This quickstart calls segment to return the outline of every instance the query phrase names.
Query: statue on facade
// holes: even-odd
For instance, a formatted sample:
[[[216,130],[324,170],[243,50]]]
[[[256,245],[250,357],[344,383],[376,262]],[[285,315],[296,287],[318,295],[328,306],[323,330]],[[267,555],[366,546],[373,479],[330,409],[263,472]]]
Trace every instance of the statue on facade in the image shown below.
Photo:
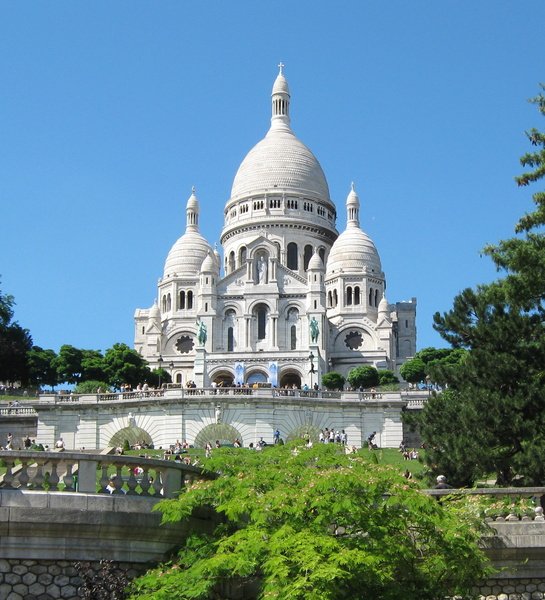
[[[259,260],[257,265],[258,279],[258,283],[262,284],[267,283],[267,273],[268,267],[267,262],[264,256],[261,256]]]
[[[319,334],[319,327],[318,322],[315,317],[312,317],[309,327],[310,329],[311,342],[313,343],[317,343],[318,342]]]
[[[207,338],[207,328],[203,321],[199,321],[198,324],[198,331],[197,338],[199,345],[204,346],[206,342]]]

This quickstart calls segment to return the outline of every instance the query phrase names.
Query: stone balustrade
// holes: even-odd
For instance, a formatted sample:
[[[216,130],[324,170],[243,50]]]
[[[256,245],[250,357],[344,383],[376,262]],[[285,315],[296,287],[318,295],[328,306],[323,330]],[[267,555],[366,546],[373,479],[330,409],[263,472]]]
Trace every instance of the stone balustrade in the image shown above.
[[[30,451],[0,451],[0,458],[6,466],[6,472],[0,479],[0,488],[5,489],[58,491],[69,492],[109,494],[108,485],[112,479],[115,488],[111,494],[120,495],[165,498],[173,498],[184,485],[196,479],[211,478],[213,474],[207,473],[200,468],[171,461],[132,456],[58,451],[52,452]]]
[[[379,401],[384,400],[391,401],[395,398],[400,399],[399,392],[341,391],[289,389],[264,387],[258,388],[237,387],[217,388],[185,388],[178,384],[169,384],[160,389],[101,394],[65,394],[45,393],[41,394],[36,406],[45,405],[64,405],[74,403],[93,404],[126,401],[152,401],[158,399],[193,399],[197,397],[209,397],[222,399],[246,397],[261,398],[304,399],[347,402]]]

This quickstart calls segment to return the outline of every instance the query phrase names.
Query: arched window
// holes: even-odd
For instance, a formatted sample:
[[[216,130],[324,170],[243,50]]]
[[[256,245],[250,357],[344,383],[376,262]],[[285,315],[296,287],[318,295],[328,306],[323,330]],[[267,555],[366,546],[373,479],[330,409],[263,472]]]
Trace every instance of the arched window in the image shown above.
[[[262,306],[258,308],[257,313],[258,335],[258,340],[263,340],[266,336],[266,322],[267,312],[265,307]]]
[[[328,307],[332,307],[333,305],[333,300],[331,291],[329,291],[327,297]]]
[[[187,309],[190,310],[193,308],[193,293],[192,291],[188,291],[187,294]]]
[[[374,295],[374,306],[377,307],[378,305],[378,289],[376,289]]]
[[[333,306],[336,307],[338,303],[338,293],[336,289],[333,292]]]
[[[229,326],[227,332],[227,351],[229,352],[233,352],[234,350],[234,331],[232,326]]]
[[[142,330],[142,334],[146,333],[145,332],[145,328],[143,325]]]
[[[372,306],[373,302],[373,297],[374,297],[373,293],[373,289],[371,288],[369,291],[369,306]]]
[[[354,289],[354,305],[359,305],[361,301],[360,298],[360,290],[359,286],[355,286]]]
[[[308,265],[313,254],[313,247],[310,245],[306,245],[304,249],[304,270],[306,271],[308,267]]]
[[[239,252],[239,265],[241,266],[245,264],[247,256],[247,248],[244,246],[242,246]]]
[[[287,247],[287,267],[292,270],[298,270],[298,248],[296,243],[290,242]]]
[[[178,309],[180,310],[184,310],[185,308],[186,300],[186,296],[185,291],[181,291],[179,292],[178,303]]]
[[[180,383],[181,385],[182,381],[182,374],[180,373],[179,372],[176,376],[176,383]]]
[[[351,288],[350,286],[346,288],[346,305],[348,306],[352,305],[352,286]]]
[[[235,269],[235,255],[234,251],[231,251],[229,255],[229,272],[233,272]]]
[[[323,247],[321,247],[318,252],[323,264],[325,264],[325,248]]]
[[[295,350],[297,347],[297,329],[296,325],[292,325],[290,329],[290,346],[291,350]]]

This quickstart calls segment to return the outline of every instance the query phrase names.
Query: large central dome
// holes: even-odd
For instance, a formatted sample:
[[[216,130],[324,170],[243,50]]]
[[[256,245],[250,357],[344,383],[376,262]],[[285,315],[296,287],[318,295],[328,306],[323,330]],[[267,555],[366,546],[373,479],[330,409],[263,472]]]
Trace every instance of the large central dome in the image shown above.
[[[231,198],[281,189],[299,192],[306,195],[316,195],[324,199],[329,199],[329,189],[321,166],[311,151],[290,131],[271,129],[265,138],[252,148],[241,164],[234,179],[231,194]]]
[[[244,196],[274,191],[288,191],[303,195],[318,197],[329,202],[329,189],[324,173],[318,161],[309,148],[296,137],[290,127],[289,110],[289,88],[281,69],[274,83],[272,93],[272,111],[271,126],[265,138],[253,147],[243,160],[235,176],[231,192],[231,199]]]

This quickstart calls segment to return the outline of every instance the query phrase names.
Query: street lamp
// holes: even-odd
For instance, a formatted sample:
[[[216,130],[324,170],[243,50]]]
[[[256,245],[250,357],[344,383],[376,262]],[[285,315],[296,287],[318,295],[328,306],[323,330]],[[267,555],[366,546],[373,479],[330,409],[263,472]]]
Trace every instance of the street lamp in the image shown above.
[[[169,364],[170,371],[171,383],[173,383],[173,375],[174,363],[172,360]]]
[[[161,388],[161,373],[163,361],[163,359],[161,355],[159,355],[158,360],[158,374],[159,380],[158,387]]]
[[[312,376],[314,372],[315,374],[314,361],[314,357],[315,359],[313,352],[311,351],[308,358],[310,362],[310,367],[309,374],[310,372],[311,389],[313,386],[313,378]]]

